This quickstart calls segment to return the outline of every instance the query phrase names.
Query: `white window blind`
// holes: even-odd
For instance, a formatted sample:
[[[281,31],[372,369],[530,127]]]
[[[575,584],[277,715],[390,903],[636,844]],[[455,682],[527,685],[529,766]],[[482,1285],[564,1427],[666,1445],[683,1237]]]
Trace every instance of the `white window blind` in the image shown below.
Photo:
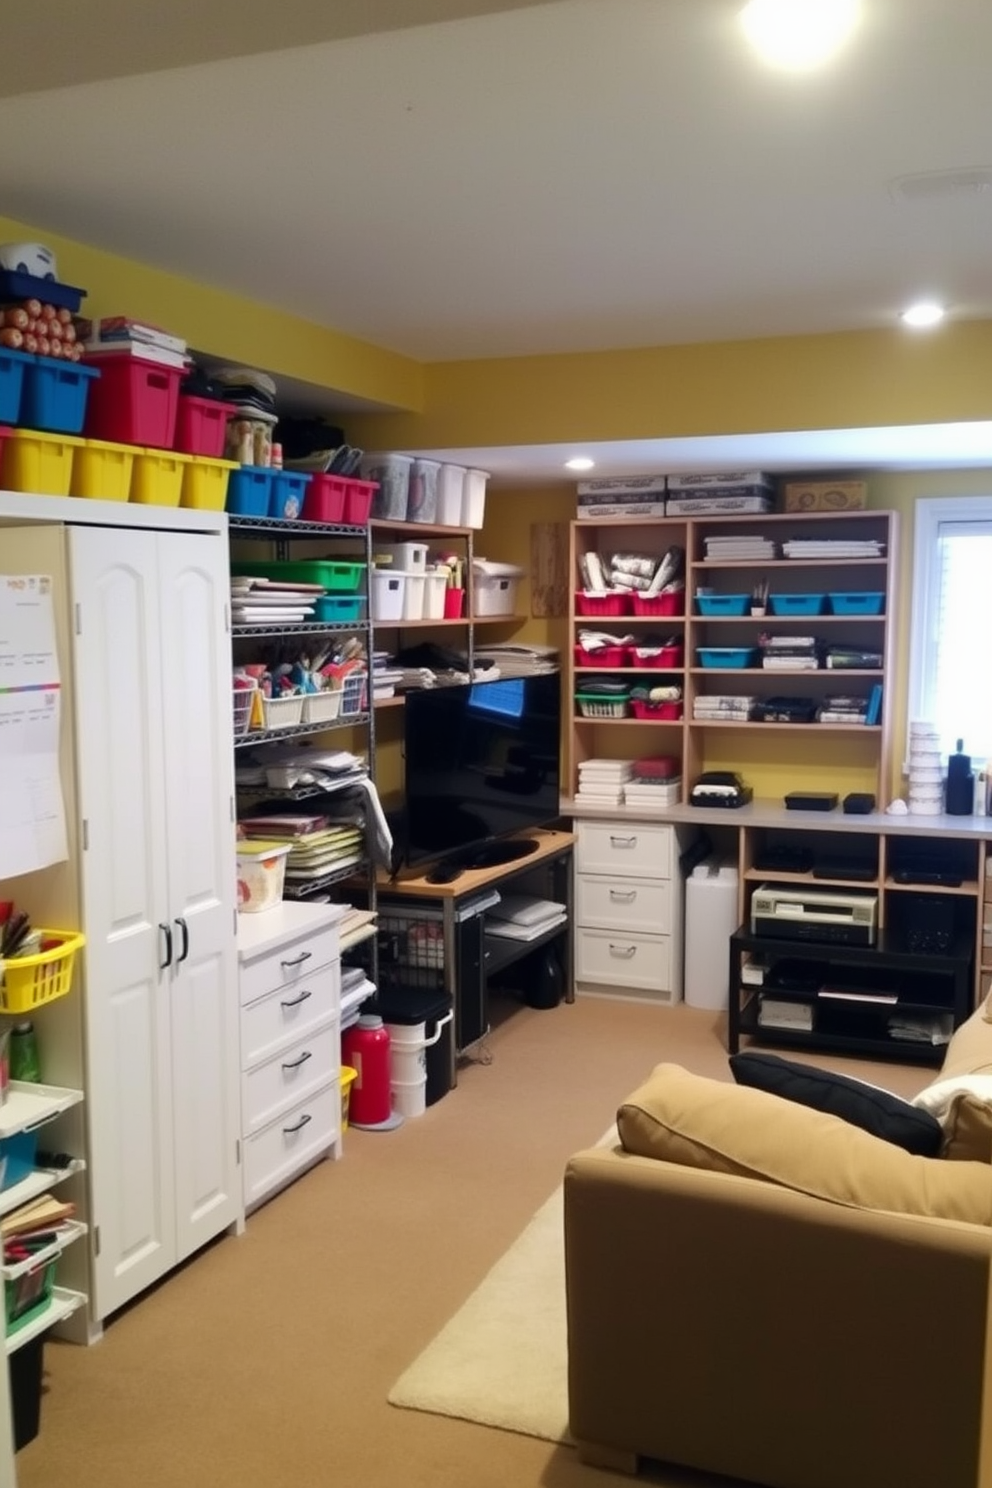
[[[954,752],[958,738],[963,740],[965,752],[979,759],[992,759],[992,668],[985,667],[986,643],[992,635],[992,497],[919,501],[916,522],[910,682],[910,717],[930,720],[939,728],[943,753]]]

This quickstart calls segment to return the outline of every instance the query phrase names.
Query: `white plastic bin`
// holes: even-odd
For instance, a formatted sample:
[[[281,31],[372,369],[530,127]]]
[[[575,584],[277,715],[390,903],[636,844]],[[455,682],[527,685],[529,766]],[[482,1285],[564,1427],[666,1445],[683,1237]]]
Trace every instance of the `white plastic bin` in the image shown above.
[[[428,571],[425,576],[423,619],[440,619],[444,618],[445,600],[445,595],[448,584],[448,573],[446,569],[441,571]]]
[[[440,462],[418,456],[413,461],[410,473],[407,512],[407,521],[433,524],[437,521],[438,479],[441,466]]]
[[[473,528],[482,528],[484,524],[486,488],[489,473],[473,468],[467,468],[464,476],[461,525]]]
[[[407,621],[424,619],[424,600],[426,577],[424,573],[407,572],[404,576],[405,580],[402,618]]]
[[[402,521],[406,519],[410,478],[414,458],[397,452],[367,454],[361,463],[362,479],[378,483],[378,489],[374,495],[371,511],[373,517],[391,520]]]
[[[263,841],[240,841],[237,846],[237,881],[238,911],[248,913],[262,912],[279,904],[282,899],[287,858],[291,849],[289,845]]]
[[[427,543],[405,542],[396,544],[378,543],[374,545],[373,558],[376,565],[388,567],[395,571],[422,573],[426,570]]]
[[[729,861],[709,858],[695,868],[686,883],[685,904],[685,943],[684,1000],[691,1006],[712,1009],[726,1009],[729,1001],[729,938],[737,928],[738,875],[736,867]]]
[[[389,568],[373,569],[371,576],[371,610],[373,621],[378,622],[398,621],[403,618],[406,580],[406,574]]]
[[[511,615],[515,613],[516,593],[518,580],[514,578],[480,574],[476,572],[473,577],[473,612],[478,617],[502,615]]]
[[[458,527],[462,525],[465,476],[467,468],[454,464],[442,463],[438,478],[438,496],[436,522],[440,525]]]

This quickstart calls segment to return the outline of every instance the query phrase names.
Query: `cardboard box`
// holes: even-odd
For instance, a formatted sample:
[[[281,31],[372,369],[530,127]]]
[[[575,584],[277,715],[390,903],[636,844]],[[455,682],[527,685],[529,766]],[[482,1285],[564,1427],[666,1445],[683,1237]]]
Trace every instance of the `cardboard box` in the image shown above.
[[[789,511],[845,511],[866,509],[867,503],[867,486],[865,481],[835,481],[826,480],[787,482],[784,487],[784,510]]]

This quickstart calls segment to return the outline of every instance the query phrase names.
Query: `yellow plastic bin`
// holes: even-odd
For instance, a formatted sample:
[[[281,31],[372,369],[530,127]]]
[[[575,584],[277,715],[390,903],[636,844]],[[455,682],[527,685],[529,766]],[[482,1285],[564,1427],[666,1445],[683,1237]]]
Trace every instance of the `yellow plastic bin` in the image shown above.
[[[237,462],[224,459],[207,457],[196,455],[191,458],[183,473],[181,495],[182,507],[214,511],[224,511],[227,492],[229,472],[237,468]]]
[[[74,454],[70,487],[70,494],[75,497],[116,501],[127,501],[130,497],[135,447],[130,445],[86,439]]]
[[[131,491],[131,501],[136,503],[175,506],[179,505],[182,491],[184,472],[191,462],[191,457],[177,452],[139,447],[135,449]]]
[[[84,442],[81,437],[12,428],[4,441],[0,479],[5,489],[23,493],[69,496],[74,456]]]
[[[342,1065],[340,1071],[341,1111],[341,1131],[348,1129],[349,1123],[350,1093],[351,1085],[357,1077],[357,1070],[350,1066]]]

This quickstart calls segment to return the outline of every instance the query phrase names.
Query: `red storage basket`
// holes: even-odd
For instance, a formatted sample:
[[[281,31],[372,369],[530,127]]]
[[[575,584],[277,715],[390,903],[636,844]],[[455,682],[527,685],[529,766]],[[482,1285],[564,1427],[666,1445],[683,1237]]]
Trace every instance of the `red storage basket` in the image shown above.
[[[378,488],[378,483],[352,479],[347,479],[343,520],[346,525],[365,526],[369,522],[373,497]]]
[[[646,596],[634,591],[632,595],[633,614],[643,616],[671,616],[684,614],[684,590],[666,592],[653,596]]]
[[[636,648],[631,648],[631,662],[634,667],[651,669],[680,668],[684,667],[684,646],[663,646],[654,657],[648,658],[638,657]]]
[[[625,667],[628,663],[628,647],[624,645],[605,646],[593,651],[587,651],[580,645],[576,644],[574,648],[575,661],[577,665],[582,666],[601,668],[612,668]]]
[[[87,438],[172,450],[175,442],[180,384],[184,375],[184,369],[165,366],[126,354],[102,354],[98,357],[84,358],[84,363],[98,368],[101,374],[91,385],[87,403],[84,431]]]
[[[326,473],[315,473],[310,478],[305,493],[302,514],[303,519],[308,521],[339,524],[343,523],[348,482],[345,478]]]
[[[654,704],[641,699],[630,699],[630,705],[633,711],[635,718],[641,721],[676,721],[682,719],[684,706],[682,701],[668,701]]]
[[[607,593],[595,593],[579,591],[576,596],[577,613],[586,616],[608,616],[615,617],[630,614],[630,594],[626,591],[615,591]]]
[[[235,411],[232,406],[216,399],[210,399],[180,392],[178,398],[174,449],[180,452],[211,458],[222,458],[225,452],[227,421]]]

